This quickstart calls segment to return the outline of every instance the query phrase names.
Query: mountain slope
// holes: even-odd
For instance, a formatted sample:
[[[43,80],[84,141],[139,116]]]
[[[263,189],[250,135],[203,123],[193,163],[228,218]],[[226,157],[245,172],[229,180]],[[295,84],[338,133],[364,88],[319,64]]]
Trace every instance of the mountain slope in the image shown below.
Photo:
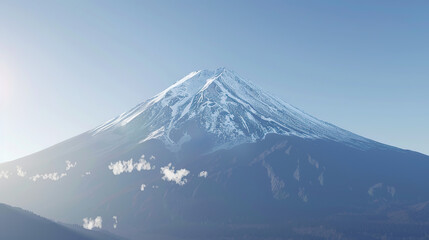
[[[230,70],[221,68],[213,71],[205,70],[192,73],[157,95],[103,125],[37,153],[11,162],[0,164],[0,201],[32,210],[52,219],[74,224],[82,224],[85,218],[100,216],[103,220],[103,229],[131,239],[202,239],[351,239],[423,239],[429,232],[429,213],[426,206],[429,199],[428,181],[429,156],[385,145],[362,137],[317,119],[271,96]]]
[[[25,240],[29,239],[38,240],[52,240],[56,239],[71,240],[102,240],[100,239],[109,240],[118,240],[121,238],[114,237],[108,234],[100,232],[90,232],[83,229],[79,230],[64,226],[41,217],[21,209],[8,206],[4,204],[0,204],[0,239],[4,239]]]

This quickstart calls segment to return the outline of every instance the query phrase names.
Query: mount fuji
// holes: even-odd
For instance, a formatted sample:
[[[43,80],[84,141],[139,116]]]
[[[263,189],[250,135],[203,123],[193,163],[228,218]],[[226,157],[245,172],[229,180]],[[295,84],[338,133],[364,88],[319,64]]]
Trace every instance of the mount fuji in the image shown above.
[[[429,235],[429,174],[429,157],[419,153],[386,145],[355,134],[318,119],[272,96],[228,68],[192,72],[162,92],[113,119],[89,131],[39,152],[11,162],[0,164],[0,202],[24,208],[54,220],[72,224],[86,225],[95,219],[103,220],[102,229],[130,239],[394,239],[423,239]]]
[[[209,134],[212,138],[212,144],[215,150],[234,146],[243,143],[254,142],[263,138],[268,134],[273,133],[281,135],[313,139],[328,139],[345,143],[363,148],[370,147],[376,143],[369,140],[317,119],[290,105],[266,93],[247,80],[227,68],[220,68],[214,71],[206,70],[192,72],[165,90],[134,108],[109,121],[93,130],[93,135],[108,131],[121,131],[136,135],[142,139],[137,143],[142,143],[151,139],[159,139],[173,150],[177,151],[183,143],[191,139],[190,132],[195,132],[194,127],[198,128],[200,133]]]

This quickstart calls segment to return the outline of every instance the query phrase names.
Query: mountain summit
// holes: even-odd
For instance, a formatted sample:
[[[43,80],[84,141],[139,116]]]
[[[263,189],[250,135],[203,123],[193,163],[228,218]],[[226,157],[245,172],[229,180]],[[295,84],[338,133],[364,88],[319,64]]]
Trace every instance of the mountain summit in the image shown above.
[[[192,72],[171,86],[155,96],[93,130],[94,135],[107,131],[133,132],[133,136],[137,135],[141,138],[134,140],[140,144],[155,138],[161,140],[172,150],[179,150],[183,143],[207,134],[211,138],[214,149],[229,147],[248,142],[254,142],[262,139],[268,134],[273,133],[282,135],[316,139],[327,139],[339,141],[362,148],[368,148],[374,142],[354,134],[313,117],[265,92],[233,71],[226,68],[219,68],[215,70],[203,70]]]

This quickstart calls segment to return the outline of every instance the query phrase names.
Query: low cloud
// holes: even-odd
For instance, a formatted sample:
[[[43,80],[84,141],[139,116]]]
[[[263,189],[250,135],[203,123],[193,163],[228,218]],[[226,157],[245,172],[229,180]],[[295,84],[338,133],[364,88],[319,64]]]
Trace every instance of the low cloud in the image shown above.
[[[94,228],[102,228],[102,218],[99,216],[98,215],[95,219],[89,218],[84,218],[83,221],[83,228],[90,230],[92,230]]]
[[[118,175],[124,172],[132,172],[134,169],[133,163],[133,159],[128,160],[130,161],[120,161],[113,163],[109,163],[111,164],[107,167],[112,171],[114,175]]]
[[[77,164],[77,162],[71,163],[71,162],[67,160],[66,163],[66,171],[70,170],[70,169],[75,167]]]
[[[125,172],[131,173],[135,170],[138,171],[155,169],[155,166],[151,166],[149,162],[145,160],[145,156],[143,154],[137,163],[133,163],[133,159],[131,159],[127,161],[120,161],[113,163],[109,163],[111,164],[107,167],[112,171],[114,175],[119,175]]]
[[[7,171],[0,171],[0,179],[5,178],[3,179],[8,179],[9,177],[9,172]]]
[[[21,166],[16,166],[17,171],[17,175],[21,177],[25,177],[27,173],[27,172],[23,170]]]
[[[143,191],[144,191],[144,190],[146,186],[145,184],[141,184],[140,190]]]
[[[201,177],[207,178],[208,174],[208,172],[206,171],[201,171],[198,176]]]
[[[145,160],[144,155],[142,155],[138,163],[135,164],[135,168],[137,171],[146,170],[150,170],[155,168],[155,166],[151,166],[151,164]]]
[[[170,162],[168,165],[161,168],[161,172],[164,176],[163,175],[162,179],[168,181],[173,181],[179,185],[183,186],[187,181],[188,180],[183,177],[185,177],[190,173],[189,170],[183,169],[182,169],[175,171],[175,166],[174,168]]]
[[[114,216],[112,217],[114,221],[113,226],[114,230],[115,229],[117,228],[118,220],[117,216]]]
[[[92,172],[88,171],[83,174],[82,173],[82,177],[90,175],[91,173]]]
[[[57,181],[66,176],[67,176],[67,173],[64,172],[64,173],[53,172],[51,173],[37,174],[33,176],[29,177],[29,179],[35,182],[39,180],[46,180]],[[65,160],[66,166],[66,171],[69,171],[70,169],[75,167],[77,163],[76,162],[72,163],[71,162],[67,160],[66,162]],[[20,167],[21,173],[21,174],[25,173],[24,175],[24,177],[26,173],[22,171],[22,170]],[[17,166],[18,176],[19,174],[19,170]]]
[[[39,174],[35,175],[29,178],[31,180],[35,182],[39,180],[48,180],[57,181],[66,176],[68,175],[66,173],[62,173],[60,174],[56,172],[53,173],[41,174]]]

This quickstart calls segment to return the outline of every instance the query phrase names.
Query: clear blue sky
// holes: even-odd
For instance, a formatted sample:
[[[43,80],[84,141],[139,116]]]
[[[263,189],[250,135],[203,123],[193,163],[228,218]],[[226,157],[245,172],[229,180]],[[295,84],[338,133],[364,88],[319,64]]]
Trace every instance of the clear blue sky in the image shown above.
[[[162,90],[191,71],[222,66],[230,68],[286,101],[319,118],[364,136],[388,144],[429,154],[429,1],[200,1],[3,1],[0,5],[0,161],[12,160],[42,149],[92,128],[125,111]]]

